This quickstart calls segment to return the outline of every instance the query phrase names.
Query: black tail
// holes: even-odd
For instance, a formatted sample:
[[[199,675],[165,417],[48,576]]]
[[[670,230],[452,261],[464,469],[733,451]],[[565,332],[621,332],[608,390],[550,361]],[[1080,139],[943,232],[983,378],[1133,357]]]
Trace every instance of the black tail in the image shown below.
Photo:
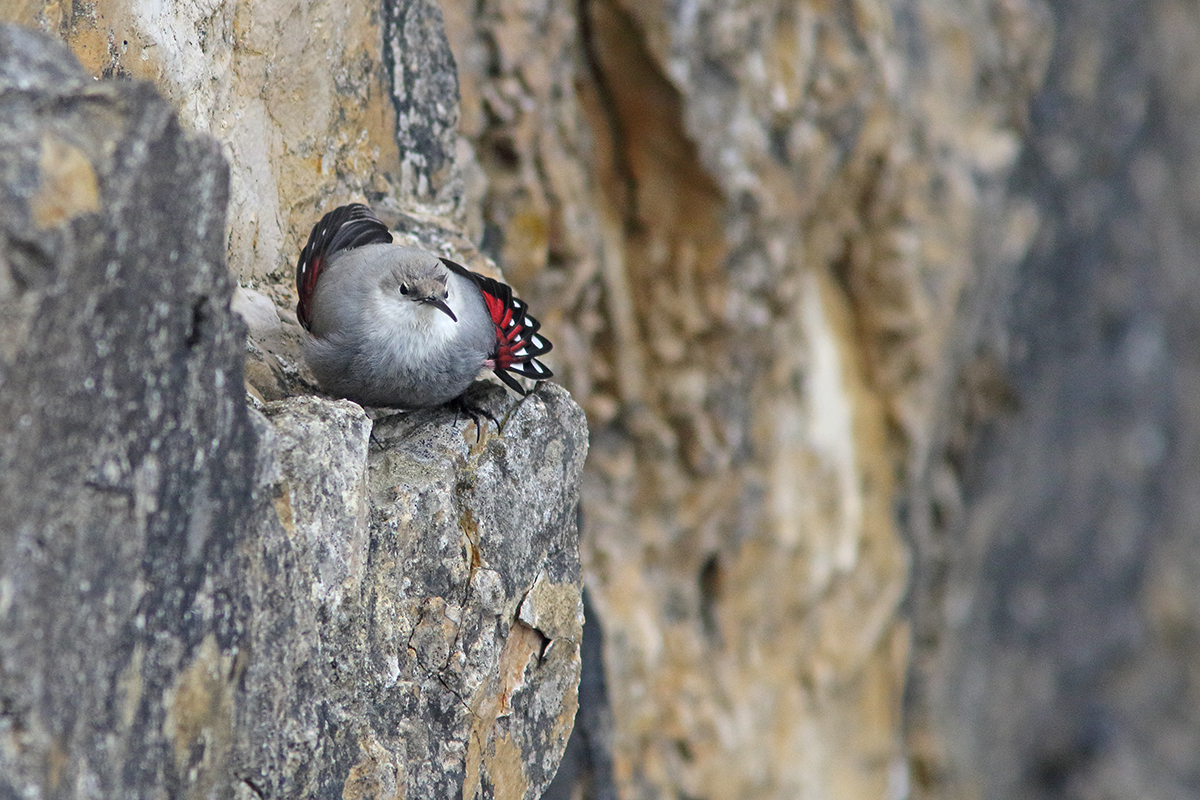
[[[356,203],[339,207],[323,216],[313,229],[306,245],[301,252],[297,266],[296,281],[299,300],[297,307],[297,318],[306,329],[310,328],[313,295],[322,270],[327,262],[334,254],[369,244],[390,243],[394,240],[386,226],[364,205]]]

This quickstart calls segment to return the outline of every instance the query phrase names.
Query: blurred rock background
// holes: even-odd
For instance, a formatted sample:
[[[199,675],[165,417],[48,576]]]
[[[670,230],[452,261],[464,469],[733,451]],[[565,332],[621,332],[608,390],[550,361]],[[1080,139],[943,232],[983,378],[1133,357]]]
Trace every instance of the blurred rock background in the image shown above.
[[[1197,259],[1197,114],[1200,109],[1200,10],[1193,3],[1064,1],[1050,4],[1057,36],[1044,86],[1030,105],[1030,127],[1011,189],[1037,203],[1039,228],[1029,253],[1012,276],[1011,301],[981,314],[986,368],[962,373],[960,430],[951,434],[909,516],[921,556],[913,587],[917,624],[909,707],[916,785],[926,797],[1110,798],[1200,798],[1200,592],[1200,494],[1198,372],[1200,277]]]
[[[270,401],[302,387],[291,281],[296,254],[319,214],[341,201],[366,198],[406,235],[451,247],[478,270],[494,262],[534,308],[556,346],[550,364],[588,415],[592,448],[584,476],[581,549],[591,612],[576,733],[555,797],[1200,797],[1197,684],[1196,408],[1194,222],[1200,8],[1174,0],[790,0],[631,2],[624,0],[394,0],[135,3],[10,1],[3,15],[61,37],[96,77],[150,79],[192,129],[218,138],[231,167],[227,254],[252,331],[246,371],[253,392]]]

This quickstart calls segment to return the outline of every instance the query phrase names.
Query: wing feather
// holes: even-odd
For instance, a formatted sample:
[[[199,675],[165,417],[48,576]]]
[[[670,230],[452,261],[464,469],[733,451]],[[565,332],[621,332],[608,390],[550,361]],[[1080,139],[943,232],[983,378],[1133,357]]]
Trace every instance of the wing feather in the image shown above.
[[[307,243],[301,252],[297,265],[296,280],[298,294],[297,317],[305,329],[310,329],[313,297],[316,287],[325,264],[337,253],[370,244],[381,243],[391,243],[393,239],[386,226],[364,205],[358,203],[341,206],[324,215],[313,228]]]
[[[536,380],[544,380],[553,376],[553,372],[536,358],[552,350],[552,343],[538,332],[542,324],[528,312],[528,305],[514,294],[508,285],[469,270],[443,257],[441,261],[453,272],[473,282],[480,290],[496,330],[496,348],[492,355],[495,374],[508,385],[518,392],[525,393],[509,372]]]

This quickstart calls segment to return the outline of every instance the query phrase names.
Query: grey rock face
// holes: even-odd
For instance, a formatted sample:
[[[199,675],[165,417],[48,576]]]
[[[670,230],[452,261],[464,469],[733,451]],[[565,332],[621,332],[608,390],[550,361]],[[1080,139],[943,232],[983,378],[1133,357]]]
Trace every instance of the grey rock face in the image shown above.
[[[353,403],[301,397],[246,410],[241,358],[245,328],[229,308],[234,286],[224,268],[227,169],[214,141],[186,133],[149,85],[86,79],[64,47],[16,27],[0,27],[0,797],[538,797],[557,767],[575,714],[582,618],[576,524],[579,475],[588,445],[584,414],[561,388],[547,387],[520,403],[497,389],[478,398],[507,424],[476,441],[475,428],[444,409],[372,421]]]
[[[493,427],[477,445],[473,424],[460,431],[452,412],[443,409],[395,415],[374,425],[354,403],[303,397],[267,404],[278,455],[263,470],[281,525],[265,526],[246,552],[253,658],[245,675],[247,706],[239,710],[247,779],[268,796],[291,796],[296,784],[333,796],[475,797],[506,791],[514,797],[536,798],[553,776],[571,729],[577,701],[582,615],[575,521],[579,476],[586,453],[586,421],[564,390],[549,386],[519,404],[499,436]],[[516,402],[496,387],[484,400],[499,418]],[[286,587],[275,574],[283,565]]]
[[[232,283],[223,266],[227,169],[215,142],[186,134],[150,85],[92,82],[62,46],[16,27],[0,27],[0,510],[0,796],[181,797],[188,782],[202,793],[210,787],[206,764],[226,760],[240,620],[231,555],[250,518],[255,440],[244,405],[240,356],[244,329],[228,310]]]
[[[431,0],[388,0],[382,4],[385,46],[382,55],[392,82],[391,97],[396,117],[396,143],[400,154],[402,191],[423,200],[432,200],[447,181],[453,165],[457,132],[459,91],[454,57],[447,41],[439,5]]]
[[[1069,0],[1052,4],[1056,38],[1047,80],[1034,105],[1017,186],[1037,203],[1040,231],[1026,259],[1011,272],[1012,298],[981,315],[978,350],[996,354],[991,380],[964,380],[966,420],[974,426],[942,434],[943,451],[930,454],[936,473],[915,497],[938,511],[918,526],[914,669],[909,698],[926,751],[927,798],[1183,798],[1200,796],[1200,544],[1195,525],[1200,516],[1200,349],[1200,272],[1196,270],[1200,110],[1195,89],[1200,73],[1195,8],[1175,0],[1142,3]],[[982,390],[1002,386],[1001,404]]]

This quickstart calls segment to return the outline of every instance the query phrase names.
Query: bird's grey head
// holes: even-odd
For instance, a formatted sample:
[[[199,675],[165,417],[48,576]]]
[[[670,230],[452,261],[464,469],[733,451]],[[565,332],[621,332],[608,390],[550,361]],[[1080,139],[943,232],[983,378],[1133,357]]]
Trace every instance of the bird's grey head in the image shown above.
[[[385,275],[381,287],[385,293],[402,302],[407,301],[435,308],[449,316],[451,320],[457,322],[457,318],[447,303],[449,294],[448,285],[449,272],[437,259],[406,259]]]

